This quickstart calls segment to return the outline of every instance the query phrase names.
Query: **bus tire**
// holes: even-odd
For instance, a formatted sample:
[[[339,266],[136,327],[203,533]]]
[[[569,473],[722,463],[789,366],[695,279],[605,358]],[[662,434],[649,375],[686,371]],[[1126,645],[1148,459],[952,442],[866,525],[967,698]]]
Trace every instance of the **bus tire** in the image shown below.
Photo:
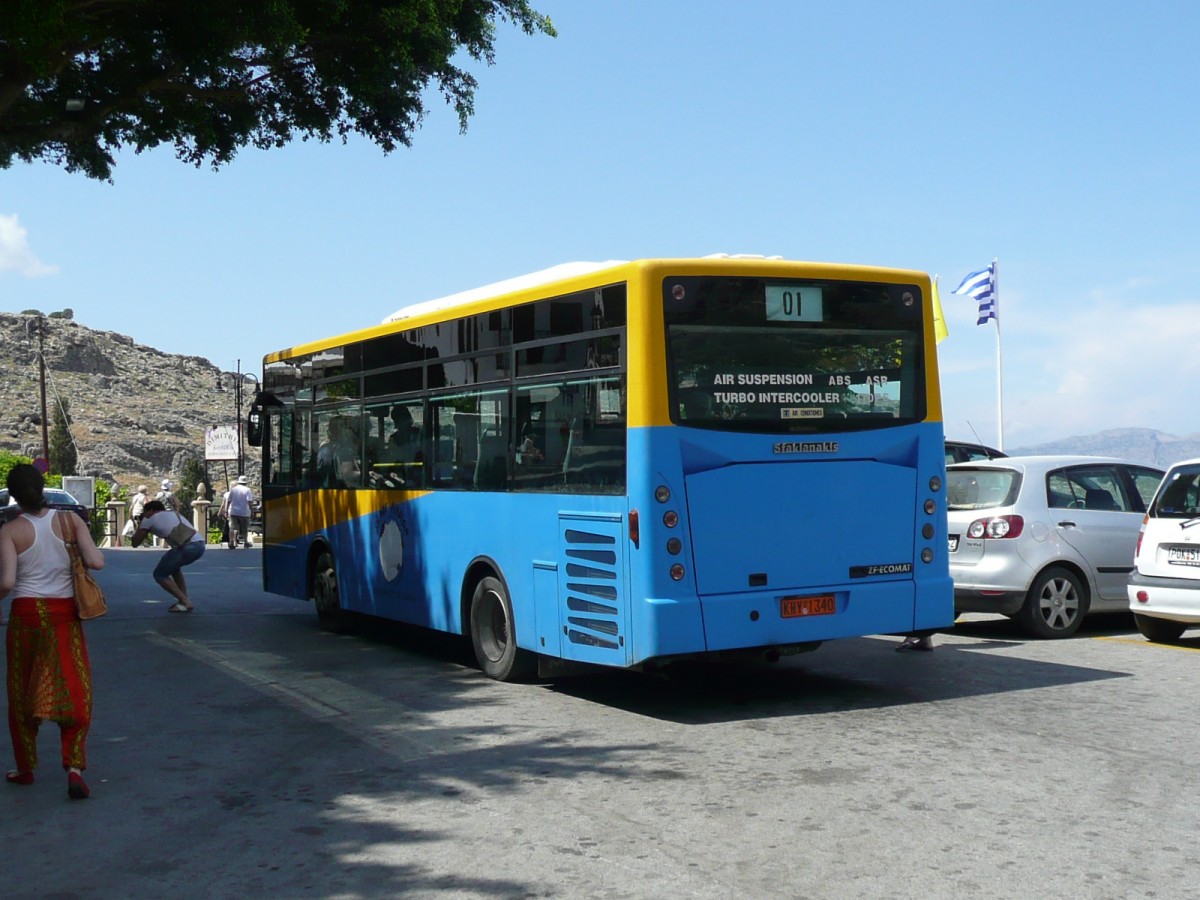
[[[314,567],[313,580],[313,598],[318,620],[323,628],[334,633],[344,633],[348,627],[348,615],[341,607],[335,563],[331,552],[323,549],[317,557]]]
[[[530,679],[536,671],[536,654],[517,648],[515,633],[515,623],[511,601],[503,584],[498,578],[488,576],[481,579],[475,587],[470,605],[469,626],[471,641],[476,659],[482,671],[489,677],[499,681],[518,681]]]

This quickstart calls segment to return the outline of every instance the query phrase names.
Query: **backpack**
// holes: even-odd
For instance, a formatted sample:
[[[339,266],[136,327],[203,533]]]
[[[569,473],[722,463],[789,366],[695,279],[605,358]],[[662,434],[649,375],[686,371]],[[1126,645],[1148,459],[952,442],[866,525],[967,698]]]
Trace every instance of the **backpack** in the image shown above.
[[[177,505],[175,497],[173,493],[169,491],[162,491],[157,499],[161,501],[167,511],[176,512],[177,510]]]

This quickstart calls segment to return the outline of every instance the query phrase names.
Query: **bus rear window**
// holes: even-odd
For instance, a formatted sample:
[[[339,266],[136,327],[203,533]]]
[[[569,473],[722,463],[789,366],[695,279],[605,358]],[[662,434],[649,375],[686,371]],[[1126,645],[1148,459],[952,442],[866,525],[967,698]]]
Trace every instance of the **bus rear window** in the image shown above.
[[[921,290],[916,285],[785,279],[689,276],[664,278],[663,299],[668,349],[672,416],[676,423],[705,428],[783,433],[854,430],[918,421],[925,417]]]

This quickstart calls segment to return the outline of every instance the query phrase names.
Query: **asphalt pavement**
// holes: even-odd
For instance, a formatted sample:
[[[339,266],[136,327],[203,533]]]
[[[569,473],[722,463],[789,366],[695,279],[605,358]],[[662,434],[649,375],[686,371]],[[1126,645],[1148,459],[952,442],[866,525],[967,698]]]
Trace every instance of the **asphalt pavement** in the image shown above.
[[[774,665],[693,665],[663,677],[609,671],[558,683],[509,685],[483,678],[461,640],[373,622],[346,636],[321,631],[309,603],[262,593],[259,551],[212,548],[186,572],[197,612],[169,614],[169,598],[149,577],[161,550],[106,550],[109,615],[85,625],[93,664],[96,714],[89,742],[90,800],[70,802],[57,760],[57,727],[44,726],[37,783],[29,787],[0,785],[1,888],[6,898],[411,898],[1050,897],[1063,898],[1196,897],[1200,811],[1191,771],[1195,697],[1200,691],[1200,633],[1173,647],[1152,646],[1137,635],[1128,616],[1090,622],[1070,641],[1030,641],[1009,620],[974,616],[938,638],[934,653],[893,653],[899,638],[879,636],[831,643]]]

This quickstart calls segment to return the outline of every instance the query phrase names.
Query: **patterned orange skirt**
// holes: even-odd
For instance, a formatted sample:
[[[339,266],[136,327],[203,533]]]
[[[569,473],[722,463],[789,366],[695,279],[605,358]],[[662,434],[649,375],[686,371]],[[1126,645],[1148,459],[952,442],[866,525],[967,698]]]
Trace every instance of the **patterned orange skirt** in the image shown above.
[[[36,740],[39,726],[44,719],[60,725],[63,767],[86,768],[85,740],[91,720],[93,700],[90,667],[85,639],[73,598],[41,598],[19,597],[12,601],[7,632],[7,678],[8,718],[17,770],[33,771],[37,764]]]

